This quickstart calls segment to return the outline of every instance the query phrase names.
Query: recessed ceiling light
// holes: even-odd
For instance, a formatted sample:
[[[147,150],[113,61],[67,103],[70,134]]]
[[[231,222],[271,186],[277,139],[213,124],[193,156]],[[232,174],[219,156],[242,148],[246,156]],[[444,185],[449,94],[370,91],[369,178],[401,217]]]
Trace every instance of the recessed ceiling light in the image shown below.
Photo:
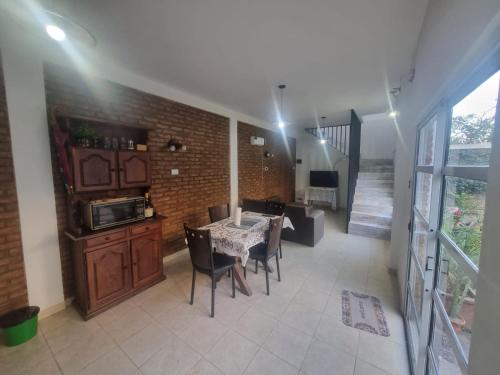
[[[392,118],[396,118],[398,114],[398,112],[394,110],[393,110],[389,112],[388,115],[388,116]]]
[[[278,127],[281,128],[281,129],[285,127],[285,123],[283,121],[279,121],[278,123]]]
[[[59,27],[55,25],[50,24],[45,27],[46,31],[51,38],[55,40],[60,42],[65,40],[66,38],[66,33]]]

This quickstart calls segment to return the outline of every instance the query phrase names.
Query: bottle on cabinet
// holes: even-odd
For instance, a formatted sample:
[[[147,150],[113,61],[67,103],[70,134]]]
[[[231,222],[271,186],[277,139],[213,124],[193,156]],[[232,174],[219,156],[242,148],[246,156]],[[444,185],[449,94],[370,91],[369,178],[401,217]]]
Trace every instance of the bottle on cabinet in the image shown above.
[[[145,207],[144,214],[145,218],[149,218],[154,216],[154,208],[151,202],[151,200],[149,196],[149,193],[145,193]]]

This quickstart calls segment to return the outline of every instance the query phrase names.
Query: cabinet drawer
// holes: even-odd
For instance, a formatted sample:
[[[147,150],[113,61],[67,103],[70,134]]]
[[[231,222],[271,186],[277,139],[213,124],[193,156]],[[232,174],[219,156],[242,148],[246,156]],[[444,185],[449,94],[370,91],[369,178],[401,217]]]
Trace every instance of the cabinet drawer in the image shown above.
[[[109,242],[125,239],[127,234],[125,229],[120,231],[114,232],[106,234],[86,240],[85,243],[85,247],[93,247],[105,244]]]
[[[138,226],[134,226],[130,228],[130,231],[131,235],[138,235],[147,232],[155,230],[158,230],[160,227],[160,223],[148,223],[150,224],[146,224]]]

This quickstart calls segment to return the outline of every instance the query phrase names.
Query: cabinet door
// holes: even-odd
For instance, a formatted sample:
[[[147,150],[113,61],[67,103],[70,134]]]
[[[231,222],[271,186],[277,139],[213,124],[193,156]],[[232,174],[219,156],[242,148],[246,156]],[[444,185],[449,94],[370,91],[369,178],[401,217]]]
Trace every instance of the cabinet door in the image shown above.
[[[160,244],[161,234],[157,232],[134,239],[131,242],[131,249],[133,268],[133,287],[136,288],[144,286],[159,278],[162,273],[163,266]]]
[[[78,148],[73,148],[72,151],[75,182],[75,191],[79,192],[103,190],[118,189],[118,184],[116,170],[116,151]]]
[[[131,286],[130,256],[128,242],[126,241],[120,243],[90,252],[86,254],[88,284],[89,290],[89,309],[93,310],[103,306],[124,295],[130,290]]]
[[[150,186],[151,182],[149,156],[149,152],[133,151],[119,151],[118,155],[120,183],[120,187],[125,188],[135,187]]]

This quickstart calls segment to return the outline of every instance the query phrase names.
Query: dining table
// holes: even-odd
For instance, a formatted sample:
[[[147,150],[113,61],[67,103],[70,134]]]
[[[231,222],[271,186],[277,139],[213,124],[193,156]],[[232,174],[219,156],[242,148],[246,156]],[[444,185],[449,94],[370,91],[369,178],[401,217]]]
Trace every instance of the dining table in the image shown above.
[[[232,217],[227,218],[204,226],[198,229],[210,230],[212,245],[217,252],[226,254],[236,258],[236,262],[234,268],[234,275],[241,292],[248,296],[252,296],[252,291],[244,276],[243,267],[245,267],[249,257],[250,249],[254,246],[265,241],[269,227],[269,223],[272,218],[276,218],[279,216],[268,214],[248,211],[244,211],[241,215],[240,225],[237,225]],[[284,217],[283,228],[287,228],[294,229],[293,225],[288,217]]]

